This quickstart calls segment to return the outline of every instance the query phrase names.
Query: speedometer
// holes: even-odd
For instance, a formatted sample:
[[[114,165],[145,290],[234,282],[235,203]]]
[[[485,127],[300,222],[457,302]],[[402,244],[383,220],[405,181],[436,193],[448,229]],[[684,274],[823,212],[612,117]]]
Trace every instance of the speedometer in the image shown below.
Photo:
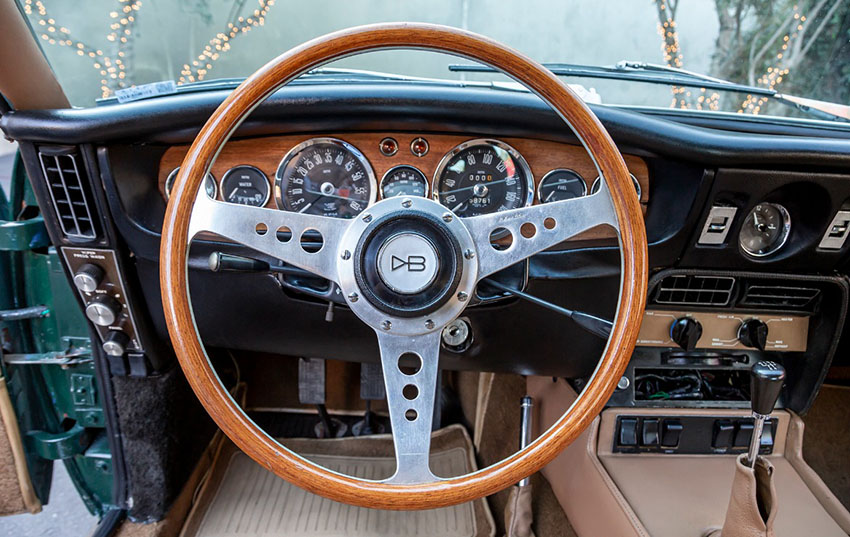
[[[462,143],[444,156],[435,173],[433,192],[433,197],[460,217],[469,217],[522,207],[531,204],[533,198],[532,173],[526,161],[514,148],[498,140],[478,139]]]
[[[341,218],[353,218],[375,200],[377,188],[373,169],[362,153],[353,146],[341,140],[333,138],[315,138],[306,141],[291,149],[281,161],[276,174],[276,195],[278,207],[287,211]]]

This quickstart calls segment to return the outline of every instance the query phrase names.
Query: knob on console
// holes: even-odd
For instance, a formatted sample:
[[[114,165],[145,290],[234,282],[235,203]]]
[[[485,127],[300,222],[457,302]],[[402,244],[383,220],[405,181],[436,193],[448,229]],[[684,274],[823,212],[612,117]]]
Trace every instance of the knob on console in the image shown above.
[[[123,332],[118,330],[112,330],[105,336],[102,348],[106,354],[112,356],[123,356],[127,345],[129,342],[129,336]]]
[[[751,399],[752,409],[755,414],[766,416],[770,414],[773,410],[777,401],[786,376],[785,370],[783,366],[773,361],[759,361],[751,368]]]
[[[121,309],[121,304],[114,299],[109,297],[103,297],[91,302],[86,306],[85,311],[87,318],[95,324],[101,326],[109,326],[115,324]]]
[[[756,319],[748,319],[740,325],[737,336],[740,343],[748,347],[754,348],[759,350],[764,351],[767,343],[768,327],[763,321]]]
[[[94,264],[86,263],[80,267],[74,275],[73,278],[74,285],[82,292],[92,292],[97,289],[99,285],[102,281],[104,276],[104,270],[99,266]]]
[[[686,317],[675,319],[670,327],[670,336],[672,340],[684,350],[689,351],[694,349],[703,332],[702,325],[694,319]]]

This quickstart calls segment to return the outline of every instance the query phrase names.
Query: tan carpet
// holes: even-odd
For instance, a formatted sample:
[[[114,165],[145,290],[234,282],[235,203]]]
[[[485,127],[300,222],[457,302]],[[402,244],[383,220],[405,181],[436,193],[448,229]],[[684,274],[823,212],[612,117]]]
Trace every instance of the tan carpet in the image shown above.
[[[824,385],[810,410],[803,418],[805,429],[803,441],[803,457],[846,508],[850,511],[850,387]]]

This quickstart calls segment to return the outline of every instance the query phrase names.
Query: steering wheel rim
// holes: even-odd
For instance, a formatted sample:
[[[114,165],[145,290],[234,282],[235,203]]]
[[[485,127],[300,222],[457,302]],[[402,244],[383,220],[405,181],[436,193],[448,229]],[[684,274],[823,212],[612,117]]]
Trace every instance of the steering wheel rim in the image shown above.
[[[160,281],[164,311],[170,336],[180,364],[196,396],[225,434],[252,459],[282,478],[313,493],[348,504],[372,508],[403,510],[444,507],[476,499],[500,491],[542,468],[578,437],[601,411],[625,369],[635,345],[647,294],[647,244],[642,213],[623,159],[610,136],[589,108],[561,81],[538,63],[492,40],[460,29],[417,23],[390,23],[357,27],[323,36],[290,50],[265,65],[231,93],[207,121],[187,153],[174,185],[164,220],[161,247]],[[390,482],[368,481],[336,473],[313,463],[286,449],[255,424],[232,398],[218,378],[202,346],[189,299],[188,280],[188,244],[195,232],[206,229],[218,232],[211,218],[197,217],[196,209],[201,203],[212,209],[218,202],[207,200],[199,186],[222,146],[251,111],[282,86],[308,70],[349,55],[390,48],[413,48],[447,53],[488,64],[520,82],[551,106],[577,135],[606,181],[600,193],[609,199],[613,221],[604,220],[617,229],[621,255],[620,298],[610,338],[591,380],[564,415],[525,449],[493,465],[464,476],[433,481]],[[542,223],[545,213],[538,206],[529,207],[517,221],[505,224],[512,229],[531,217]],[[563,206],[564,211],[576,208],[584,218],[607,207],[597,204],[587,211],[577,204]],[[396,341],[418,341],[434,336],[401,332]],[[462,225],[456,217],[454,222],[471,233],[476,231],[475,217]],[[548,246],[542,238],[530,250],[532,255]],[[481,221],[477,233],[487,231],[496,221]],[[277,211],[285,219],[300,214]],[[423,205],[423,210],[434,210],[433,206]],[[428,334],[439,334],[439,326]],[[394,437],[397,453],[399,440]]]

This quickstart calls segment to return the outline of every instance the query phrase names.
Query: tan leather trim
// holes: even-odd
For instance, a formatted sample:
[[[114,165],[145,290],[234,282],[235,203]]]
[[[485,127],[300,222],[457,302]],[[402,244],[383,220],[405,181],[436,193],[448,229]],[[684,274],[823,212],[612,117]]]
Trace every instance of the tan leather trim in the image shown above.
[[[775,537],[774,525],[777,511],[777,498],[773,476],[774,468],[765,457],[758,456],[753,469],[744,464],[748,455],[742,454],[736,458],[736,469],[725,519],[720,537]]]
[[[31,32],[29,26],[14,0],[0,0],[0,92],[18,110],[61,108],[70,108],[70,103]]]
[[[628,416],[632,415],[647,416],[711,416],[737,418],[752,417],[750,409],[698,409],[666,408],[612,408],[604,411],[601,415],[601,422],[599,434],[598,453],[600,457],[611,456],[657,456],[651,453],[630,454],[613,453],[614,438],[617,416]],[[772,413],[771,418],[777,420],[777,427],[772,456],[784,455],[786,439],[790,417],[788,412],[780,410]],[[683,457],[703,457],[706,455],[675,455]],[[737,454],[711,456],[720,456],[733,457]]]
[[[25,509],[33,514],[41,511],[42,505],[34,490],[26,460],[20,431],[15,413],[12,405],[5,378],[0,376],[0,413],[14,460],[15,471]]]
[[[583,434],[542,470],[577,534],[583,537],[613,536],[622,537],[646,537],[650,535],[617,487],[596,455],[597,433],[599,422],[598,417]],[[537,435],[552,425],[574,401],[577,395],[563,379],[554,380],[550,377],[527,377],[527,391],[535,400],[534,434]]]
[[[785,457],[794,468],[812,493],[822,506],[845,532],[850,534],[850,513],[829,489],[818,475],[804,460],[802,451],[804,430],[805,425],[801,418],[795,413],[791,412],[785,451]]]

